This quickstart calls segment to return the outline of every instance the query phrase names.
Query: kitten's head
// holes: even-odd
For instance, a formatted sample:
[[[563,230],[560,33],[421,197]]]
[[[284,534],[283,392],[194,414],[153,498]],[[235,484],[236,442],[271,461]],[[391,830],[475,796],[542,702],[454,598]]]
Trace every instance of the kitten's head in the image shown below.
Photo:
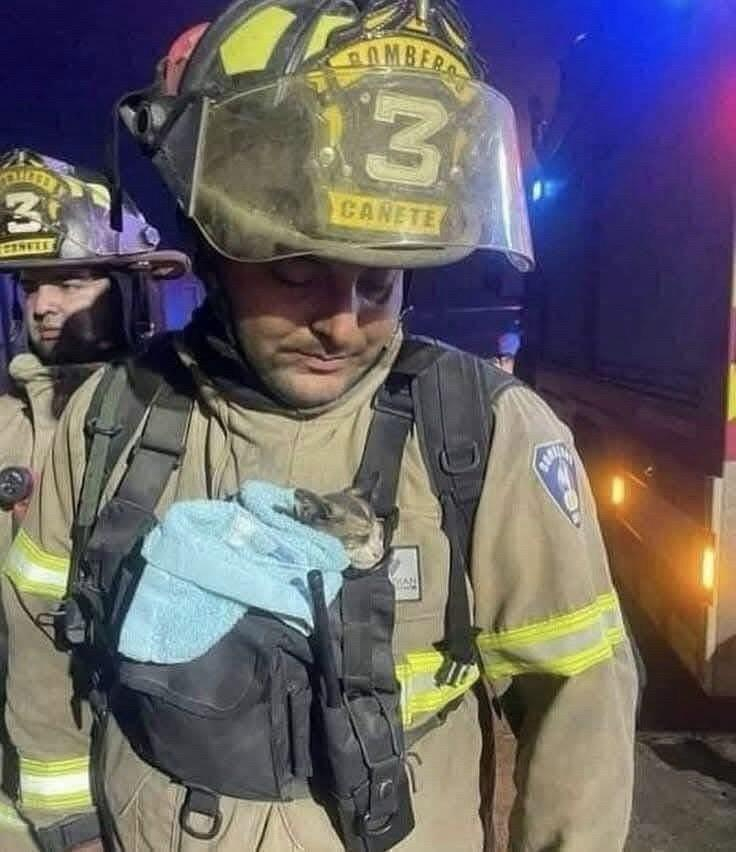
[[[294,499],[296,519],[315,529],[333,535],[341,541],[354,567],[362,569],[372,568],[383,558],[385,550],[383,522],[375,514],[370,501],[370,495],[376,486],[374,481],[368,491],[354,487],[324,495],[319,495],[306,489],[296,489]]]

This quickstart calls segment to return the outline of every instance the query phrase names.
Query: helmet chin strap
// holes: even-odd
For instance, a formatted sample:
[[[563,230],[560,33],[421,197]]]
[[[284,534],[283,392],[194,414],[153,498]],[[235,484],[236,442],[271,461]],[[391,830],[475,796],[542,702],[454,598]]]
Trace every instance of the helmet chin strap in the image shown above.
[[[205,286],[206,298],[215,317],[219,321],[226,336],[225,343],[236,351],[241,359],[246,360],[237,336],[232,318],[231,308],[224,290],[220,283],[213,264],[206,256],[210,249],[201,242],[201,238],[195,238],[197,241],[194,253],[195,264],[194,271]]]
[[[106,170],[110,185],[111,198],[110,213],[110,227],[120,235],[123,229],[123,210],[120,165],[120,110],[123,103],[129,98],[131,94],[127,93],[117,100],[113,108],[112,125],[106,147]]]

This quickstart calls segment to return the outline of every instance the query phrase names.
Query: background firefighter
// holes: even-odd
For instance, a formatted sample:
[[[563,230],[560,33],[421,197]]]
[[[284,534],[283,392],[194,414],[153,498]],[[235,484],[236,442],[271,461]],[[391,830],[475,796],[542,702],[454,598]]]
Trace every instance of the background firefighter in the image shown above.
[[[49,450],[59,418],[73,392],[105,362],[122,359],[141,348],[149,333],[144,288],[152,274],[177,274],[186,268],[186,259],[177,253],[157,253],[158,234],[128,199],[125,203],[123,233],[119,234],[110,228],[110,194],[104,177],[26,149],[16,149],[0,156],[0,273],[8,274],[14,287],[18,326],[27,339],[28,351],[15,356],[10,365],[11,389],[0,400],[0,498],[0,551],[4,560],[24,516],[34,485]],[[36,847],[6,796],[0,804],[0,847],[16,850]],[[4,793],[13,795],[17,784],[17,768],[12,754],[6,753],[3,768]],[[8,633],[2,616],[2,679],[4,691]]]

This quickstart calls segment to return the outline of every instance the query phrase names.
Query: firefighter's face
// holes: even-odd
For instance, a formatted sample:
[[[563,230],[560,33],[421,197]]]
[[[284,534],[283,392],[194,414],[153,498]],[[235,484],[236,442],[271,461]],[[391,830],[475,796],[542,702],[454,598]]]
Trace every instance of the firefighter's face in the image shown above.
[[[122,318],[114,316],[117,302],[112,296],[110,278],[97,277],[87,270],[75,271],[64,276],[50,272],[25,273],[20,277],[25,296],[25,319],[32,349],[42,361],[50,363],[77,363],[96,360],[115,345],[119,336],[116,329]]]
[[[246,358],[267,386],[282,399],[295,407],[308,408],[334,401],[353,385],[376,361],[395,333],[398,325],[402,298],[402,274],[399,270],[370,268],[306,258],[295,258],[266,264],[243,264],[226,260],[222,262],[220,278],[230,304],[235,329]]]

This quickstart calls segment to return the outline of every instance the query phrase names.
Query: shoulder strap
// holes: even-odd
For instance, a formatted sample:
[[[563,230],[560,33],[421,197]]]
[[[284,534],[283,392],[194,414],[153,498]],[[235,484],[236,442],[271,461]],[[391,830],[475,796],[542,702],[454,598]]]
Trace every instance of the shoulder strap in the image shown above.
[[[449,662],[439,677],[443,683],[456,683],[476,658],[475,637],[466,584],[470,540],[474,518],[483,485],[494,427],[491,403],[503,390],[518,383],[514,378],[469,354],[423,338],[410,337],[405,340],[389,377],[374,399],[374,414],[355,484],[366,485],[379,473],[373,503],[378,515],[386,519],[394,512],[399,473],[405,442],[411,428],[415,423],[423,456],[433,488],[442,508],[442,528],[450,544],[450,577],[445,622],[445,638],[441,646]]]
[[[55,622],[57,639],[65,649],[110,644],[106,613],[112,583],[117,575],[118,566],[150,523],[153,510],[184,450],[193,396],[187,389],[191,379],[166,336],[154,344],[142,359],[134,359],[105,375],[90,406],[87,425],[91,441],[75,525],[72,531],[72,556],[67,598]],[[100,500],[115,465],[144,418],[145,422],[139,439],[132,448],[125,473],[111,500],[99,511]]]
[[[355,484],[366,489],[372,485],[372,503],[377,515],[389,523],[391,532],[391,520],[396,521],[396,496],[402,458],[407,437],[415,421],[415,406],[412,387],[414,379],[442,355],[442,349],[431,345],[418,338],[408,338],[404,343],[389,375],[374,397],[373,404],[374,412]]]
[[[117,443],[130,421],[123,421],[118,416],[121,400],[127,387],[126,372],[123,365],[113,364],[107,366],[92,398],[85,422],[85,435],[87,446],[87,458],[77,510],[72,529],[72,553],[69,588],[73,588],[78,576],[78,563],[89,539],[106,479],[107,460],[110,455],[113,443]]]
[[[464,669],[476,660],[475,639],[477,632],[473,627],[467,588],[468,558],[474,520],[484,482],[494,429],[492,402],[503,391],[518,383],[514,378],[467,353],[447,348],[433,364],[416,377],[413,388],[414,409],[420,447],[442,510],[442,527],[450,543],[450,574],[448,598],[445,616],[445,638],[442,645],[448,659],[446,670],[440,673],[440,681],[453,684],[463,677]]]
[[[173,416],[165,414],[149,415],[146,427],[130,458],[137,456],[141,447],[149,454],[159,449],[164,456],[171,457],[171,437],[182,433],[184,417],[188,420],[189,406],[182,404],[185,383],[189,381],[171,343],[170,336],[165,335],[153,344],[144,356],[107,368],[92,398],[85,422],[85,433],[87,437],[87,461],[72,536],[72,559],[69,588],[73,588],[79,576],[79,562],[86,549],[97,521],[100,500],[113,469],[155,400],[168,399],[164,408],[186,413]],[[159,496],[171,472],[156,459],[145,472],[146,478],[143,488],[134,484],[140,481],[137,473],[132,482],[138,491],[148,488]],[[156,475],[163,479],[158,490],[153,480]],[[139,470],[145,460],[152,462],[150,454],[138,463]]]

